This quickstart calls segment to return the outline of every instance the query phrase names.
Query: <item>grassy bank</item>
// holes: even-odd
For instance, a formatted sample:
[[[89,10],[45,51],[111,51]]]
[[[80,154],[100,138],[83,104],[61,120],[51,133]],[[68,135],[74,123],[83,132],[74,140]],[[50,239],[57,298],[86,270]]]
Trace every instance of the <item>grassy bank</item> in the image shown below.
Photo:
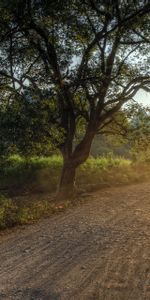
[[[36,220],[43,216],[60,211],[71,205],[71,202],[66,199],[62,204],[54,203],[49,195],[56,190],[57,185],[62,165],[62,159],[60,156],[44,157],[32,157],[28,159],[16,155],[10,157],[1,163],[0,174],[0,187],[1,191],[0,200],[0,229],[1,229],[13,226],[17,224],[24,224]],[[122,184],[126,184],[148,180],[150,175],[150,165],[142,163],[133,163],[129,160],[108,155],[109,156],[98,158],[89,158],[86,163],[81,166],[77,171],[77,185],[87,191],[95,190],[107,186],[116,186]]]

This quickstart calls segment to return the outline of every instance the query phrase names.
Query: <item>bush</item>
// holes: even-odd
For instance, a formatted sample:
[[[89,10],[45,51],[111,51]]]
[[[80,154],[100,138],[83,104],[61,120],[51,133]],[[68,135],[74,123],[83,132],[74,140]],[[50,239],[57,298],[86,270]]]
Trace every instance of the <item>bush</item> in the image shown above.
[[[8,157],[1,167],[0,172],[0,189],[7,189],[14,191],[20,189],[26,189],[30,190],[34,192],[53,192],[56,190],[62,166],[62,156],[54,155],[50,157],[40,157],[36,156],[28,158],[24,158],[17,155]],[[137,163],[132,163],[131,160],[120,157],[115,157],[110,153],[105,156],[95,158],[91,157],[82,165],[81,165],[77,171],[77,185],[88,184],[101,184],[106,183],[114,185],[119,184],[131,182],[138,181],[140,175],[133,171],[137,168]]]
[[[46,190],[49,192],[54,191],[56,188],[61,168],[62,164],[62,160],[61,156],[54,155],[50,157],[38,157],[36,156],[28,158],[21,157],[19,155],[15,155],[8,157],[5,161],[1,162],[0,175],[0,189],[10,188],[8,189],[15,188],[21,188],[26,187],[30,188],[37,186],[41,189]]]
[[[4,229],[5,228],[14,226],[17,222],[17,207],[11,199],[7,198],[2,195],[0,195],[0,229]]]
[[[123,158],[115,157],[109,154],[109,155],[101,157],[95,158],[92,157],[87,160],[79,169],[77,179],[78,177],[78,182],[84,184],[88,183],[91,184],[101,184],[105,183],[114,184],[121,181],[122,183],[122,178],[123,174],[127,173],[128,175],[130,168],[131,170],[131,161]],[[118,177],[118,173],[120,177],[119,179]]]
[[[27,224],[36,220],[42,217],[47,216],[56,212],[59,212],[64,210],[71,205],[71,201],[66,201],[62,204],[58,203],[58,204],[54,202],[52,204],[50,201],[46,200],[33,201],[33,198],[31,203],[30,204],[24,203],[24,206],[20,205],[20,203],[16,204],[15,203],[13,199],[10,199],[2,195],[0,195],[0,230],[7,228],[12,227],[16,225],[20,225]]]
[[[35,156],[27,159],[16,155],[8,158],[1,164],[0,175],[1,182],[0,187],[10,188],[9,193],[12,196],[12,186],[14,191],[14,186],[22,189],[25,185],[28,191],[34,191],[38,192],[34,197],[29,194],[17,198],[20,200],[12,199],[3,195],[0,195],[0,229],[11,227],[18,224],[25,224],[38,219],[43,216],[59,211],[62,211],[69,206],[70,206],[71,202],[64,201],[64,204],[58,204],[54,202],[50,202],[49,197],[42,199],[44,194],[40,194],[39,191],[46,192],[51,192],[55,190],[57,185],[62,165],[62,158],[56,155],[49,157],[39,157]],[[106,156],[96,158],[90,157],[77,171],[77,185],[81,186],[90,191],[98,189],[107,185],[115,186],[119,184],[127,184],[135,182],[140,182],[149,179],[150,173],[150,168],[148,164],[133,163],[132,161],[119,157],[115,157],[110,154]],[[41,195],[39,199],[37,195]]]

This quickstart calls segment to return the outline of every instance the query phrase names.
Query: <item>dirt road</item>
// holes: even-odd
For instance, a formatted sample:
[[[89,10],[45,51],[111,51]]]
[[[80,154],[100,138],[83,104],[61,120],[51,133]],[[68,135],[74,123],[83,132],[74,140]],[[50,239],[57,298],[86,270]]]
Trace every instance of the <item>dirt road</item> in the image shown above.
[[[130,300],[134,299],[139,300],[150,300],[150,183],[143,184],[125,187],[109,189],[94,193],[86,203],[76,208],[70,209],[66,212],[41,221],[37,224],[31,225],[24,228],[17,229],[12,232],[0,237],[0,299],[29,300],[33,299],[38,300],[72,300],[70,299],[78,300],[82,299],[91,300],[103,299],[110,300]]]

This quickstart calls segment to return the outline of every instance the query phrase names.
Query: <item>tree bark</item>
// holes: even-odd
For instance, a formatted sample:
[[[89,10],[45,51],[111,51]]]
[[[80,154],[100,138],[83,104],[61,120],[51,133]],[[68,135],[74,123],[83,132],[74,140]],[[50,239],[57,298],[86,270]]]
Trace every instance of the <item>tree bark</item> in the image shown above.
[[[75,184],[75,180],[76,166],[72,163],[64,162],[64,164],[62,170],[60,181],[59,183],[57,196],[61,198],[60,201],[63,198],[67,197],[69,198],[73,196],[74,192]]]
[[[89,156],[91,146],[95,133],[95,131],[88,129],[83,139],[75,148],[73,152],[72,153],[72,148],[70,152],[69,150],[68,143],[62,147],[61,151],[63,156],[64,162],[63,166],[60,180],[58,188],[58,192],[57,195],[60,199],[68,197],[69,198],[73,197],[75,193],[75,176],[77,167],[78,167],[86,161]]]

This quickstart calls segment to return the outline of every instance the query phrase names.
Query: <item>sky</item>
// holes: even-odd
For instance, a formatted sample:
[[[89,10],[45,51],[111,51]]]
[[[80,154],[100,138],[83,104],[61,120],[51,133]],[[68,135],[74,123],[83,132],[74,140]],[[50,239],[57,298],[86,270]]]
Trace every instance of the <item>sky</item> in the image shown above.
[[[150,93],[146,92],[142,90],[139,90],[139,91],[134,98],[137,102],[138,100],[138,103],[144,105],[145,106],[149,106],[150,108]]]

